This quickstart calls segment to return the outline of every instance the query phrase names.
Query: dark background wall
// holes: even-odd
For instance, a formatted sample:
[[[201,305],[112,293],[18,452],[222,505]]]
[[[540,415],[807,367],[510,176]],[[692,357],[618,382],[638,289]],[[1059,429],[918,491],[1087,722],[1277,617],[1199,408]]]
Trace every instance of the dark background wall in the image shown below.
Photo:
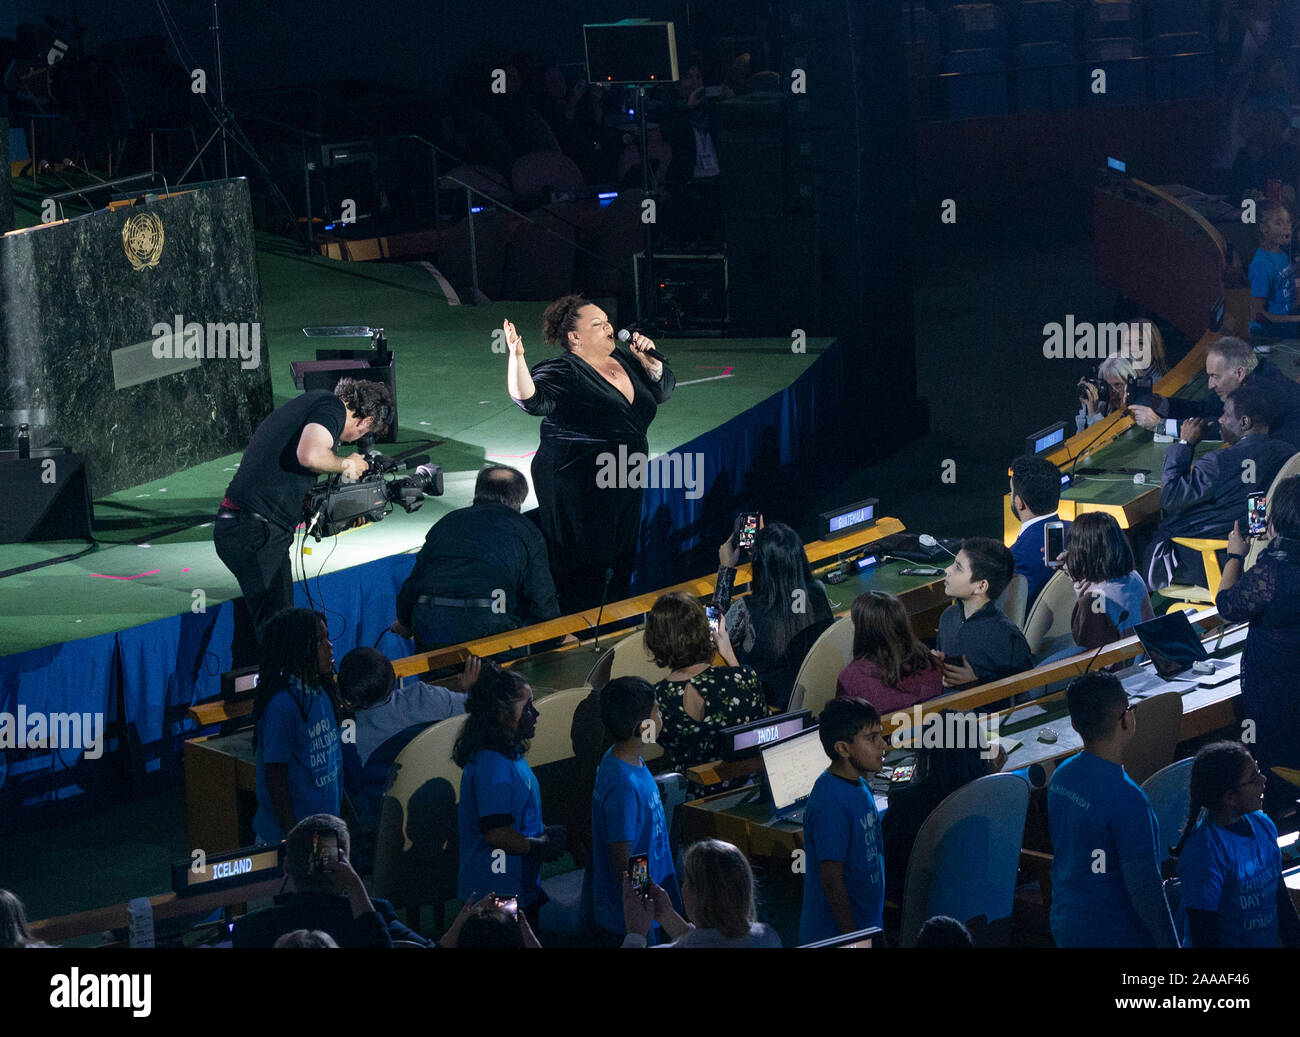
[[[680,35],[686,23],[686,0],[548,0],[544,2],[500,4],[478,0],[378,0],[370,5],[348,0],[221,0],[219,7],[227,85],[285,86],[325,79],[370,79],[410,88],[443,89],[457,69],[489,68],[520,48],[562,62],[583,61],[582,24],[637,16],[676,21]],[[146,35],[165,35],[155,0],[82,0],[76,7],[89,46]],[[208,0],[168,0],[168,7],[196,61],[212,75],[211,4]],[[25,21],[42,22],[47,13],[70,22],[73,7],[69,0],[8,0],[0,6],[0,35],[12,36],[16,25]]]

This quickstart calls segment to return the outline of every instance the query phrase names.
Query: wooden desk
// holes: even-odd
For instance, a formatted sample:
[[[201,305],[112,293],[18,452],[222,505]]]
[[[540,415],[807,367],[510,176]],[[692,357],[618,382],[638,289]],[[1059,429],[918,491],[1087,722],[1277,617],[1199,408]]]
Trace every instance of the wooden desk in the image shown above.
[[[241,837],[241,818],[251,830],[252,813],[256,808],[255,762],[251,728],[234,734],[196,738],[185,742],[183,760],[184,768],[189,845],[211,854],[238,849],[249,844],[249,840]]]
[[[278,876],[252,885],[180,898],[172,891],[149,898],[156,921],[195,916],[206,916],[216,909],[230,907],[279,894],[285,886],[284,876]],[[118,904],[81,913],[42,919],[31,924],[33,935],[44,941],[55,943],[91,934],[126,928],[129,924],[129,904]]]

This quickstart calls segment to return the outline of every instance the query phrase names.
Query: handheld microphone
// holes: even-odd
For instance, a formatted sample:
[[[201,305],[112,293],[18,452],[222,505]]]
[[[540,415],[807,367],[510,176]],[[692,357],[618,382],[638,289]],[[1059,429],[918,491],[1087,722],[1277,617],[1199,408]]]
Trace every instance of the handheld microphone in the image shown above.
[[[653,347],[644,350],[645,355],[663,363],[668,363],[668,358]],[[620,341],[630,345],[634,332],[627,328],[623,328],[617,333],[617,337]]]

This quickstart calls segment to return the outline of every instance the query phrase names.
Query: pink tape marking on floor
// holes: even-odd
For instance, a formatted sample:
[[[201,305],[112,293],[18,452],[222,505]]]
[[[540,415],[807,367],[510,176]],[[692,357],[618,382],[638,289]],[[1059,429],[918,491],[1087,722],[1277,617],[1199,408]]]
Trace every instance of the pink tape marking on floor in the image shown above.
[[[140,578],[146,576],[158,574],[161,570],[156,569],[151,571],[138,574],[134,576],[121,576],[106,574],[99,574],[91,573],[93,577],[128,581]]]
[[[731,374],[735,367],[731,365],[695,365],[696,369],[723,369],[723,376]]]

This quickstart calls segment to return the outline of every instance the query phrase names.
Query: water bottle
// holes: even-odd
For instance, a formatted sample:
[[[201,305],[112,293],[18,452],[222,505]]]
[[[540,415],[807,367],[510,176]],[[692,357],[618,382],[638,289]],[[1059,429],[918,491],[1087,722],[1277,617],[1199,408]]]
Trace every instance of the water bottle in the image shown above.
[[[19,426],[17,438],[17,447],[19,459],[29,459],[31,455],[31,441],[29,429],[29,425],[24,423]]]

